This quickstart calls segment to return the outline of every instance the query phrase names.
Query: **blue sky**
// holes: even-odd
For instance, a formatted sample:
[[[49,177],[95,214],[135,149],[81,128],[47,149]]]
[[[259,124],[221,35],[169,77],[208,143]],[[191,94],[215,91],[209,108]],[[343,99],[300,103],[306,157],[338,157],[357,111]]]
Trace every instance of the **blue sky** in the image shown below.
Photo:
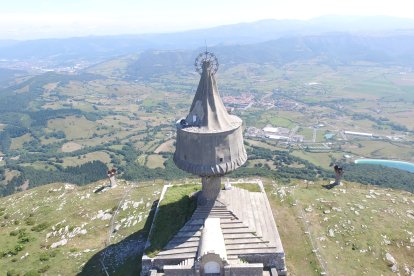
[[[264,19],[307,19],[324,15],[384,15],[414,18],[414,1],[410,0],[312,0],[213,0],[73,0],[3,0],[0,6],[0,39],[29,39],[51,37],[62,37],[92,35],[163,32],[167,32],[200,28],[243,22],[249,22]]]

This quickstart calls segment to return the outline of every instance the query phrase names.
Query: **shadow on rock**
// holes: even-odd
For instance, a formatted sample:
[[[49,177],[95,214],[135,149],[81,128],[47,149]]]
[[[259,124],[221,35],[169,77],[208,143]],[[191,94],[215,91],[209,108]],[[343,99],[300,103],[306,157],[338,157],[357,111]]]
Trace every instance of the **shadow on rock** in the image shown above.
[[[103,191],[104,189],[112,187],[109,185],[105,185],[103,186],[102,186],[98,188],[95,190],[94,189],[94,193],[99,193]]]
[[[158,200],[153,202],[150,212],[143,229],[134,233],[115,244],[110,245],[98,252],[89,259],[84,266],[81,272],[77,274],[81,276],[112,275],[139,275],[141,270],[141,260],[147,238],[155,212],[156,207],[158,203]]]
[[[339,185],[338,183],[333,182],[333,183],[322,185],[323,188],[324,186],[324,188],[329,190]]]

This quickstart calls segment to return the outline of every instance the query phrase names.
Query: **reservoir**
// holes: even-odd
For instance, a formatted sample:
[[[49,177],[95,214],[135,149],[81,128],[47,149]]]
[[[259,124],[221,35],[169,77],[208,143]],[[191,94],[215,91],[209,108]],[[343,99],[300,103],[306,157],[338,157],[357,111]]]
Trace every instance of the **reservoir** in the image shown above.
[[[401,161],[386,160],[378,159],[357,159],[359,160],[355,160],[355,164],[370,164],[381,165],[402,170],[408,171],[412,173],[414,173],[414,163],[405,162]]]

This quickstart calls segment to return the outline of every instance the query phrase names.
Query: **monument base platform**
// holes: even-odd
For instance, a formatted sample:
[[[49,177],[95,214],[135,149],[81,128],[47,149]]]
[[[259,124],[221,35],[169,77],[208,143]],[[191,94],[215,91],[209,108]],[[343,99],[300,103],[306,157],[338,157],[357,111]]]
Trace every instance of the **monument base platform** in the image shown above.
[[[142,261],[142,275],[224,275],[247,275],[251,276],[272,275],[286,275],[285,256],[281,241],[268,199],[264,192],[250,192],[246,190],[234,187],[230,190],[221,190],[214,203],[197,207],[191,218],[158,254],[153,258],[144,255]]]

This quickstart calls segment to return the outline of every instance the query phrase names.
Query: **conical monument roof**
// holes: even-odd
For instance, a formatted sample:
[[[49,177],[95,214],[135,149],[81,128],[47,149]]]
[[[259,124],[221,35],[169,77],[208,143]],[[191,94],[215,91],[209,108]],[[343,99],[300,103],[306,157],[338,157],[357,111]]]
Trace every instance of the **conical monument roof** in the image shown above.
[[[196,126],[201,127],[208,131],[222,131],[234,128],[234,116],[229,115],[223,103],[219,94],[215,78],[215,73],[210,63],[207,59],[202,62],[202,71],[200,81],[188,115],[186,120],[190,126]]]

